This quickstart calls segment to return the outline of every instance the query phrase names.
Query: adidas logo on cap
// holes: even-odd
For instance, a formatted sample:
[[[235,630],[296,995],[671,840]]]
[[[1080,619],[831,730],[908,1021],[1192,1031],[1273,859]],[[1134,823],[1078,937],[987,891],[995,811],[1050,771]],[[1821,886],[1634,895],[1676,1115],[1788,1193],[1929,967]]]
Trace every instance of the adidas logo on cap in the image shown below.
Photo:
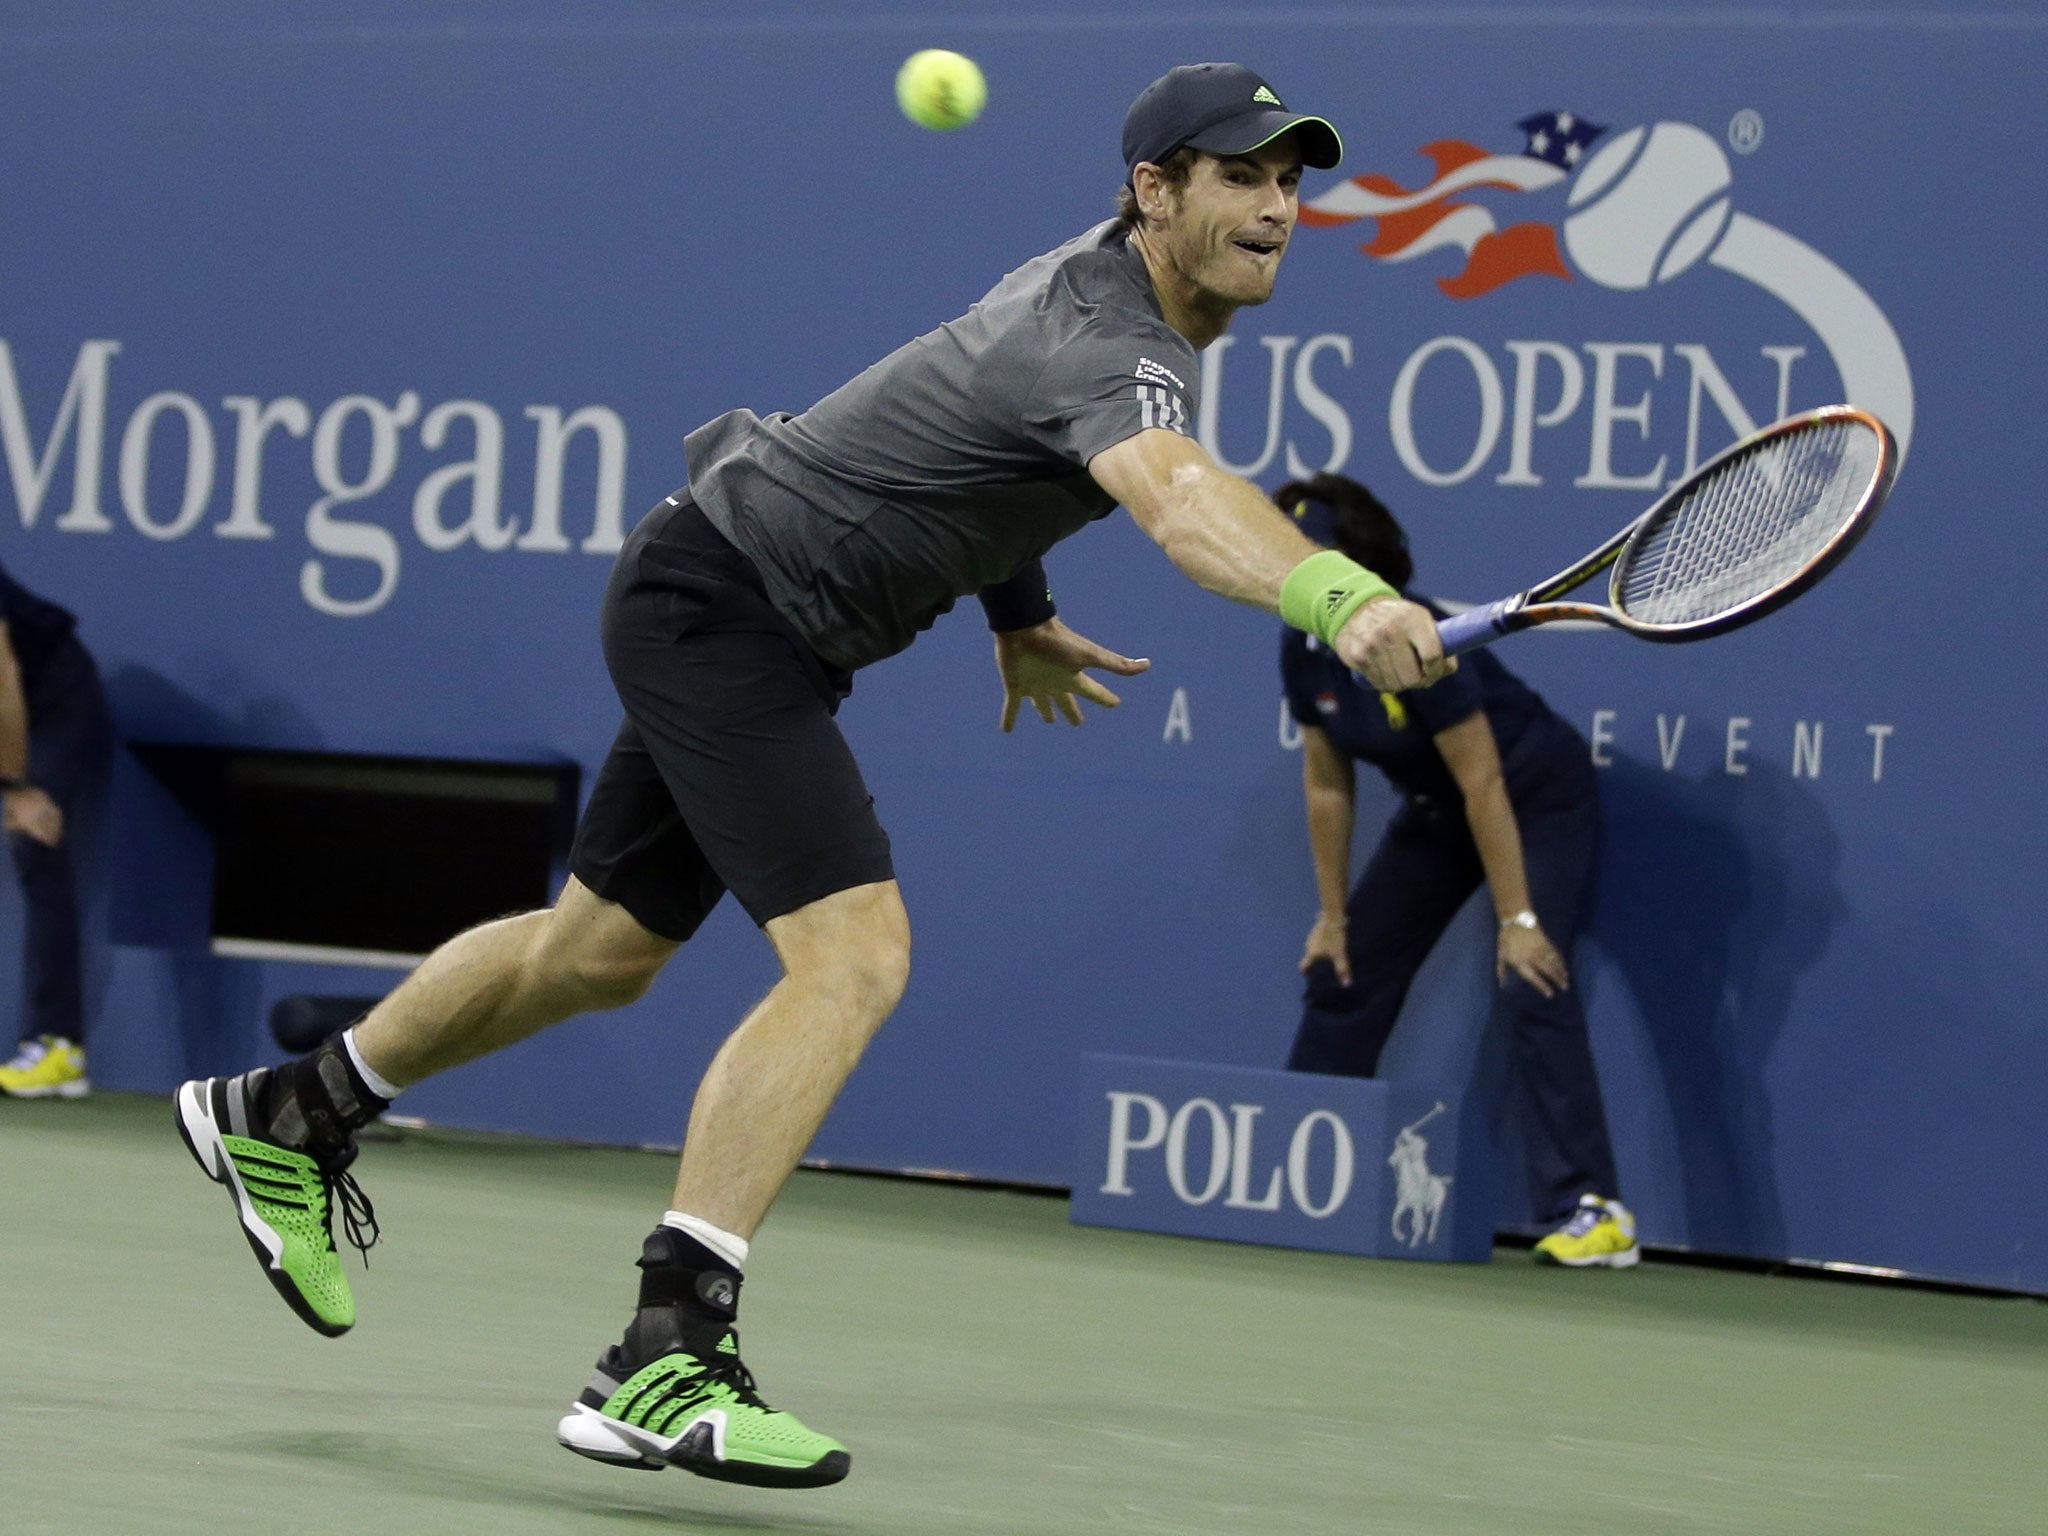
[[[1262,84],[1255,92],[1253,96],[1253,101],[1284,109],[1284,105],[1274,92],[1269,87]]]

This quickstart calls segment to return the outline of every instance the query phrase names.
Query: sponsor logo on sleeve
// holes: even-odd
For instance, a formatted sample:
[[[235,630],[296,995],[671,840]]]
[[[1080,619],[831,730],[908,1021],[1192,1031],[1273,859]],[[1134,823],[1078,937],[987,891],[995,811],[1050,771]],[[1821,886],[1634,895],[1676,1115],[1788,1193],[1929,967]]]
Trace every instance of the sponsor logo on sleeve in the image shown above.
[[[1140,357],[1135,372],[1137,380],[1136,395],[1140,405],[1140,422],[1144,428],[1157,427],[1188,435],[1188,414],[1185,398],[1186,387],[1173,371],[1147,357]]]

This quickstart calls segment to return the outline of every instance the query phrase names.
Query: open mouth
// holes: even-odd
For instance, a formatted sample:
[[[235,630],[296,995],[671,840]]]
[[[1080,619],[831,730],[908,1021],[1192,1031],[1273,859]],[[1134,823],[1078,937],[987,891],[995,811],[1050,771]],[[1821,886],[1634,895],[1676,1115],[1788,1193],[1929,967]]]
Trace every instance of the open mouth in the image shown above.
[[[1239,238],[1233,242],[1238,248],[1256,256],[1269,257],[1276,255],[1282,247],[1283,242],[1246,238]]]

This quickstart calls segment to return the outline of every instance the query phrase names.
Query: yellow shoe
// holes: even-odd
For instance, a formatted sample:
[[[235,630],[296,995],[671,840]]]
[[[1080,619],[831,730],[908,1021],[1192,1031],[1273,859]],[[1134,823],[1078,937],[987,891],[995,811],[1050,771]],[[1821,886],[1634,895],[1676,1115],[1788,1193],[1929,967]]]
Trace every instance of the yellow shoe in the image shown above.
[[[1537,1243],[1534,1254],[1539,1263],[1576,1267],[1599,1266],[1621,1268],[1636,1265],[1641,1259],[1633,1216],[1621,1202],[1589,1194],[1582,1196],[1577,1210],[1567,1223]]]
[[[46,1035],[36,1040],[23,1042],[15,1058],[0,1069],[0,1093],[23,1098],[61,1097],[79,1099],[90,1092],[84,1049],[61,1037]]]

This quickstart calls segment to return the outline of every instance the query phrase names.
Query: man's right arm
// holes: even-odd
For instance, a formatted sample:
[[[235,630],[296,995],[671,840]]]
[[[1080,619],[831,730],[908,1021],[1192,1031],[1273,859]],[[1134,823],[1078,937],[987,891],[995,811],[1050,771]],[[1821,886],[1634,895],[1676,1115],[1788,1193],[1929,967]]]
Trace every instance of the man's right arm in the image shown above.
[[[1254,484],[1222,469],[1195,440],[1164,428],[1143,430],[1094,456],[1087,465],[1092,478],[1122,504],[1175,565],[1204,588],[1239,602],[1279,614],[1283,586],[1304,560],[1324,552],[1297,529]],[[1385,596],[1360,606],[1332,642],[1340,658],[1379,689],[1395,692],[1428,685],[1455,668],[1455,661],[1443,657],[1433,618],[1421,606]]]

